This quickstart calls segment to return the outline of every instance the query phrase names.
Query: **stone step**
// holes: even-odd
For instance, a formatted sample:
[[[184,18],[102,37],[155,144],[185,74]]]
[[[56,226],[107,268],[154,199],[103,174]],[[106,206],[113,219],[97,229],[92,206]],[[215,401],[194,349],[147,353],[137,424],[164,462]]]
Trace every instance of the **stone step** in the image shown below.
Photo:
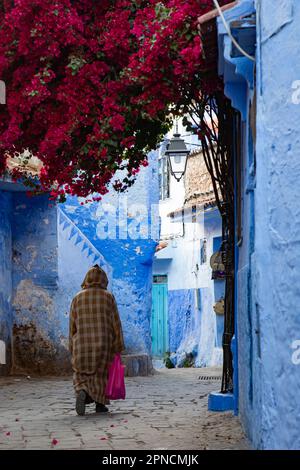
[[[127,377],[144,376],[148,376],[153,375],[154,371],[151,358],[148,354],[141,354],[137,355],[133,354],[131,355],[122,355],[122,363],[126,366],[125,371],[125,376]]]

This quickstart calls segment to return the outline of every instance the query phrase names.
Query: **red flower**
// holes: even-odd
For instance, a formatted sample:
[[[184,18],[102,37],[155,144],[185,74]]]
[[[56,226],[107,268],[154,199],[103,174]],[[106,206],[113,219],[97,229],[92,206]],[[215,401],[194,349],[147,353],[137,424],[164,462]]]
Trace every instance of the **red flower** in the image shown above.
[[[213,8],[213,0],[116,0],[112,2],[108,0],[61,0],[57,2],[49,0],[4,1],[0,11],[0,78],[5,81],[7,90],[7,105],[0,107],[0,177],[6,169],[6,152],[21,151],[28,148],[45,163],[40,176],[41,189],[52,190],[52,198],[63,201],[66,193],[86,197],[94,193],[105,194],[115,172],[127,165],[131,185],[139,167],[147,165],[146,156],[149,150],[155,149],[161,138],[170,129],[170,107],[185,108],[187,96],[193,95],[202,88],[207,91],[220,85],[199,80],[202,63],[202,45],[197,29],[197,17]],[[114,184],[115,189],[123,190],[128,187],[128,176]],[[231,0],[221,0],[222,5]]]
[[[112,117],[109,122],[111,126],[114,131],[123,131],[124,129],[125,123],[125,119],[123,115],[117,114]]]

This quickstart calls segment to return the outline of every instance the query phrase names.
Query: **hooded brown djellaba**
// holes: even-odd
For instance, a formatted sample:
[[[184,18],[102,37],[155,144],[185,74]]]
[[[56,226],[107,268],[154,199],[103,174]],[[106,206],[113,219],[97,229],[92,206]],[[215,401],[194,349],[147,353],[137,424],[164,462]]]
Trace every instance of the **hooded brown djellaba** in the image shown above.
[[[82,290],[73,299],[70,312],[70,330],[69,347],[72,355],[73,383],[77,399],[76,410],[78,414],[84,414],[84,404],[95,402],[100,411],[108,411],[104,405],[107,401],[105,395],[105,391],[108,375],[108,368],[115,354],[121,352],[125,349],[121,323],[114,295],[107,290],[108,280],[106,273],[97,265],[89,270],[81,286]]]

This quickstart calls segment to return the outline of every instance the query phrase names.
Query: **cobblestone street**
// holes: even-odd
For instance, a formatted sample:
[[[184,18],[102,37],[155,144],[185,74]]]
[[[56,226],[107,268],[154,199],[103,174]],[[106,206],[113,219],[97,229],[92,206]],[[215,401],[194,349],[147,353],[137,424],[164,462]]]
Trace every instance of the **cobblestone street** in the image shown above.
[[[205,380],[198,378],[219,373],[211,369],[174,369],[172,370],[160,370],[150,377],[127,378],[127,397],[125,401],[112,403],[109,414],[95,414],[93,405],[88,405],[85,417],[79,417],[75,414],[73,391],[71,378],[18,378],[12,377],[0,379],[0,449],[100,449],[112,450],[145,449],[149,450],[178,449],[196,450],[209,449],[247,449],[247,444],[237,418],[233,417],[231,413],[216,414],[207,412],[207,398],[210,391],[219,389],[220,381],[214,380]]]

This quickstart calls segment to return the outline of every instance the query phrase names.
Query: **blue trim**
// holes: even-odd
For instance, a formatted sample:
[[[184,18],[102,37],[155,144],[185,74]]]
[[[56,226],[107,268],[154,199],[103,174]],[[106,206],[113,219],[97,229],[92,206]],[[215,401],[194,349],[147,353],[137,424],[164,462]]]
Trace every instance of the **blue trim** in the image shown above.
[[[225,411],[229,411],[233,409],[234,398],[233,394],[229,393],[223,394],[219,392],[213,392],[209,395],[208,400],[208,410],[211,411],[215,411],[220,412]]]
[[[216,236],[218,237],[213,237],[213,253],[214,253],[220,250],[221,245],[222,241],[222,236]]]
[[[234,108],[240,111],[243,121],[247,120],[247,100],[248,86],[252,91],[254,83],[254,63],[245,57],[232,58],[232,42],[225,29],[222,20],[218,17],[218,37],[219,59],[218,69],[220,76],[223,76],[225,86],[224,90],[225,94],[231,101]],[[224,15],[228,23],[235,19],[255,12],[255,8],[252,0],[245,0],[235,7],[225,12]]]
[[[8,178],[1,177],[0,182],[0,191],[15,192],[33,192],[31,191],[33,190],[26,186],[19,180],[15,182]]]

